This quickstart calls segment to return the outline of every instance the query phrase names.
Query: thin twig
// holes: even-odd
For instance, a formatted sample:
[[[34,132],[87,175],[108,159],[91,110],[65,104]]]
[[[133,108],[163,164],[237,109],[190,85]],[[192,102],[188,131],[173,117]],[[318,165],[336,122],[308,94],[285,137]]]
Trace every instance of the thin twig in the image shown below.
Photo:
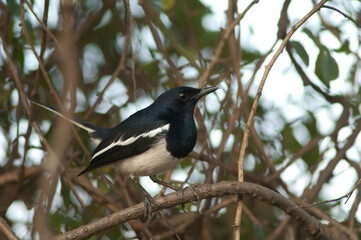
[[[43,31],[45,31],[51,38],[57,46],[58,47],[61,45],[55,36],[48,28],[44,22],[40,20],[36,13],[34,11],[31,4],[28,0],[23,0],[26,4],[33,15],[37,20],[41,26]],[[45,8],[44,11],[46,10]]]
[[[63,178],[64,182],[69,185],[71,190],[73,193],[75,197],[78,201],[82,208],[85,208],[86,206],[86,205],[80,196],[76,188],[72,182],[71,180],[71,176],[70,178],[66,170],[66,169],[62,172],[64,173]]]
[[[350,191],[344,195],[340,197],[334,199],[322,201],[320,202],[314,203],[310,205],[299,206],[294,208],[289,209],[291,210],[301,208],[309,208],[320,205],[327,203],[333,202],[337,202],[343,199],[344,198],[346,198],[345,204],[346,204],[358,186],[359,185],[361,184],[361,179],[358,180],[358,181]]]
[[[285,47],[291,37],[302,24],[306,22],[309,18],[323,6],[328,0],[323,0],[314,7],[314,8],[299,21],[294,25],[283,40],[281,45],[277,51],[274,55],[269,64],[266,66],[264,74],[261,81],[256,95],[253,103],[249,117],[245,126],[245,130],[242,141],[239,159],[238,160],[238,181],[243,182],[243,163],[246,150],[248,143],[248,138],[250,130],[250,126],[252,125],[253,119],[255,115],[259,100],[261,96],[264,85],[268,75],[273,65]],[[242,209],[242,199],[240,198],[237,205],[236,213],[234,223],[234,239],[236,240],[240,238],[240,228]]]
[[[61,100],[55,89],[49,76],[46,71],[44,64],[41,58],[37,53],[34,44],[33,44],[27,29],[25,20],[25,16],[24,1],[29,7],[31,11],[32,9],[27,0],[21,0],[21,19],[24,36],[32,51],[34,55],[37,59],[39,64],[39,67],[50,90],[50,92],[54,97],[55,100],[61,111],[67,113]],[[72,124],[71,126],[71,130],[72,130],[77,141],[86,155],[90,156],[89,152],[82,141],[76,129]],[[57,40],[56,43],[59,48],[59,51],[61,51],[61,46]],[[28,104],[25,98],[23,101],[24,106],[25,105],[29,105]],[[47,30],[47,33],[51,33],[45,26],[44,30]],[[38,18],[33,11],[32,11],[35,17],[38,19]],[[43,26],[45,24],[44,23],[39,20],[40,21]],[[54,41],[57,39],[53,39]],[[29,111],[30,113],[30,108]]]
[[[113,73],[111,77],[104,88],[103,87],[102,91],[97,94],[97,99],[96,101],[91,108],[87,113],[84,118],[87,119],[92,115],[95,110],[96,106],[102,101],[104,93],[108,88],[114,81],[118,76],[125,68],[125,62],[128,48],[130,40],[131,32],[129,32],[126,36],[123,48],[123,51],[117,67]]]
[[[326,5],[323,5],[322,8],[327,8],[335,11],[339,13],[345,17],[346,18],[352,21],[357,27],[361,28],[361,25],[348,15],[340,10],[334,7]]]
[[[184,85],[184,80],[182,75],[179,71],[171,58],[164,47],[159,34],[152,20],[153,15],[151,10],[152,10],[150,3],[151,2],[145,1],[140,1],[140,5],[141,5],[145,13],[145,21],[148,26],[150,31],[151,31],[153,38],[159,51],[163,56],[167,62],[171,73],[174,75],[176,84],[180,86]]]
[[[211,62],[206,70],[201,77],[198,84],[199,87],[202,87],[208,79],[210,75],[213,68],[218,61],[227,40],[233,31],[236,25],[242,20],[245,15],[250,9],[252,6],[259,2],[259,0],[253,0],[246,8],[242,13],[237,16],[237,18],[232,21],[226,29],[220,41],[217,46]]]
[[[0,218],[0,234],[1,232],[3,236],[4,236],[9,240],[19,240],[19,239],[12,230],[5,220],[1,217]]]

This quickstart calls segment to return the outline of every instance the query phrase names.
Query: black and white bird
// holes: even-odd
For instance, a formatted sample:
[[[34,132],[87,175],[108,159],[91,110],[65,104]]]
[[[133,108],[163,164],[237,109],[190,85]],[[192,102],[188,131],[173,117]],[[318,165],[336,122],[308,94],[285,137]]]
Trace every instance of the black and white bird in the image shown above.
[[[193,115],[194,109],[199,99],[208,94],[218,89],[218,87],[209,87],[200,89],[182,86],[174,88],[167,91],[162,94],[149,106],[135,113],[113,128],[105,128],[94,125],[81,120],[76,120],[70,119],[55,110],[51,108],[35,102],[34,103],[53,112],[80,127],[88,131],[92,139],[99,143],[93,153],[89,165],[79,175],[100,167],[111,165],[116,166],[122,173],[130,175],[133,179],[137,176],[150,176],[152,180],[158,183],[165,184],[163,181],[158,180],[155,176],[169,169],[173,168],[179,163],[191,152],[195,145],[197,137],[197,133]],[[165,185],[169,187],[172,185]]]

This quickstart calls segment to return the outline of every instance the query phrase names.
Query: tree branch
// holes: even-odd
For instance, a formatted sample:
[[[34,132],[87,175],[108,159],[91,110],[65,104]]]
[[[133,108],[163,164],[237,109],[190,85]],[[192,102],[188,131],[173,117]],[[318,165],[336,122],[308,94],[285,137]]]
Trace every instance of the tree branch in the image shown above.
[[[304,210],[299,208],[294,209],[297,205],[291,200],[271,190],[256,184],[244,182],[218,182],[220,183],[210,184],[194,185],[193,188],[197,193],[200,199],[207,199],[215,197],[219,197],[229,195],[234,195],[247,196],[278,207],[285,211],[289,215],[300,224],[307,233],[315,239],[332,239],[329,233],[327,226],[322,224]],[[54,238],[58,240],[73,239],[87,239],[99,232],[131,220],[144,217],[144,203],[140,203],[109,215],[70,231],[59,235]],[[154,212],[190,202],[196,201],[197,197],[191,189],[187,188],[183,191],[180,191],[161,197],[156,198],[155,200],[160,206],[152,205],[152,211]]]
[[[0,176],[0,187],[3,186],[4,186],[10,183],[19,181],[20,179],[20,173],[21,169],[17,168],[9,172],[6,172],[1,175]],[[41,171],[42,166],[33,166],[31,167],[24,168],[23,179],[33,178],[31,177],[39,176]]]
[[[19,239],[15,234],[7,223],[4,219],[0,217],[0,237],[2,236],[9,240],[19,240]]]

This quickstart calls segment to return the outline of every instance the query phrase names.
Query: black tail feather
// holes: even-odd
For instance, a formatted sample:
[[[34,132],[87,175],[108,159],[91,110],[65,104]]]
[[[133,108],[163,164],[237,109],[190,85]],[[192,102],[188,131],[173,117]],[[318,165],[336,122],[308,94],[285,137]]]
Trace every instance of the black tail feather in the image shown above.
[[[49,106],[43,104],[32,100],[29,100],[31,103],[52,112],[57,115],[73,124],[87,131],[93,139],[98,140],[96,141],[103,140],[109,133],[109,129],[107,128],[103,128],[90,123],[86,121],[76,117],[75,119],[70,118],[59,112],[56,108]]]

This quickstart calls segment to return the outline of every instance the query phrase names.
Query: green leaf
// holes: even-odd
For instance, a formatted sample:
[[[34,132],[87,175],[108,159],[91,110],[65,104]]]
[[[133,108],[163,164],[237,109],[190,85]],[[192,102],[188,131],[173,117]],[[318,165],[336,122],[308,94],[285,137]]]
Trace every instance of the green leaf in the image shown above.
[[[309,111],[307,111],[307,117],[305,119],[304,123],[309,132],[311,138],[314,138],[320,135],[319,130],[319,128],[317,126],[317,121],[313,113]]]
[[[338,65],[334,58],[332,57],[328,51],[327,51],[322,50],[319,54],[316,61],[315,70],[316,75],[318,76],[320,80],[324,83],[327,88],[329,88],[329,83],[330,81],[335,79],[338,77],[339,73]]]
[[[176,0],[163,0],[162,2],[162,6],[164,10],[164,11],[168,11],[174,8],[176,2],[174,1]]]
[[[308,168],[310,168],[316,164],[320,157],[320,152],[318,146],[316,146],[306,152],[302,157],[303,161],[307,164]]]
[[[339,47],[341,48],[335,49],[335,52],[342,53],[350,54],[351,52],[350,47],[349,49],[349,44],[350,44],[349,40],[345,40],[347,41],[344,41],[342,45]]]
[[[251,50],[251,51],[246,49],[242,49],[243,58],[242,61],[245,61],[241,64],[245,65],[249,64],[255,61],[256,60],[260,59],[262,56],[262,55],[259,51],[255,50]]]
[[[301,146],[294,136],[292,128],[290,125],[288,125],[283,129],[282,134],[282,141],[284,149],[285,150],[289,150],[287,151],[293,152],[297,151]]]
[[[264,239],[266,237],[266,233],[264,228],[262,224],[258,223],[257,223],[253,225],[252,225],[254,236],[255,234],[256,239]]]
[[[109,187],[102,181],[98,181],[98,188],[102,190],[102,193],[103,191],[106,195],[109,191]]]
[[[314,43],[321,51],[326,50],[328,49],[322,44],[320,40],[319,33],[313,34],[311,30],[306,28],[303,31]]]
[[[305,49],[302,44],[301,44],[297,41],[290,41],[290,44],[291,46],[296,52],[305,64],[307,67],[309,64],[309,57]]]
[[[12,12],[13,16],[20,17],[21,12],[20,9],[20,5],[17,3],[20,1],[6,0],[6,4],[11,11],[11,14]]]

